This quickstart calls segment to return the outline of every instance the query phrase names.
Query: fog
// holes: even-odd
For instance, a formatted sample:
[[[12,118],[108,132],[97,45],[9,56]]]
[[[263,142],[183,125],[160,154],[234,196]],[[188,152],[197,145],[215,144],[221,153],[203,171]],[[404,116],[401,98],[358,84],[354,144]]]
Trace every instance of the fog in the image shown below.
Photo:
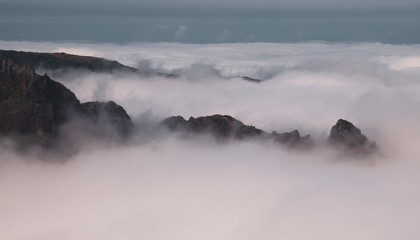
[[[136,43],[125,45],[78,43],[20,42],[0,42],[0,48],[29,51],[58,52],[104,57],[150,72],[177,74],[178,78],[117,72],[112,74],[94,73],[83,70],[56,71],[37,69],[40,74],[47,72],[49,76],[71,89],[81,101],[114,101],[124,107],[135,123],[146,128],[168,116],[181,115],[185,118],[216,114],[227,114],[264,130],[282,132],[297,129],[304,135],[309,134],[321,145],[325,142],[331,128],[340,117],[352,121],[369,139],[377,142],[381,153],[372,159],[338,158],[336,152],[321,146],[309,151],[296,151],[271,143],[258,141],[218,143],[208,135],[186,140],[174,134],[155,135],[141,132],[123,144],[103,142],[83,134],[68,135],[73,141],[81,142],[79,151],[64,161],[45,162],[39,148],[23,154],[16,153],[8,140],[1,141],[0,153],[0,239],[11,239],[222,239],[418,239],[420,235],[420,191],[417,185],[420,179],[419,127],[420,46],[367,43],[330,44],[326,43],[274,44],[267,43],[194,45],[161,43]],[[260,84],[246,81],[239,76],[246,76],[263,80]],[[65,158],[58,154],[49,157],[58,160]]]

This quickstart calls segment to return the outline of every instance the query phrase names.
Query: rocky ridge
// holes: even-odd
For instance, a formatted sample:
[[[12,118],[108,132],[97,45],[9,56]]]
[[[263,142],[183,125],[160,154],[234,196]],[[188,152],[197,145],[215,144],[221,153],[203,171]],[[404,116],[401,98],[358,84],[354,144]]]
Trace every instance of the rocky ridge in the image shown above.
[[[121,72],[135,73],[144,76],[155,75],[168,78],[177,78],[179,75],[175,73],[162,73],[155,69],[140,69],[124,65],[118,62],[96,57],[88,56],[82,56],[64,53],[63,52],[57,53],[49,53],[29,52],[9,50],[0,50],[0,59],[12,59],[16,64],[23,65],[28,65],[36,70],[38,68],[55,72],[58,71],[59,73],[68,69],[72,70],[76,69],[81,70],[86,70],[94,72],[108,73]],[[235,76],[240,79],[255,83],[261,83],[262,80],[245,76]],[[234,76],[229,78],[235,78]]]
[[[213,135],[216,139],[224,141],[233,139],[236,140],[247,140],[251,139],[268,140],[273,140],[276,142],[292,147],[311,147],[313,143],[309,135],[303,137],[302,138],[297,130],[280,134],[276,132],[268,133],[253,126],[243,124],[242,122],[228,115],[220,115],[216,115],[199,117],[197,118],[191,117],[187,120],[180,116],[169,117],[162,121],[162,125],[166,126],[171,132],[182,132],[185,136],[192,135],[204,134],[208,133]]]
[[[29,143],[48,143],[59,136],[59,126],[76,118],[80,118],[87,122],[95,122],[101,115],[105,119],[109,119],[109,124],[117,129],[118,134],[126,134],[131,126],[131,120],[123,108],[112,102],[104,103],[96,102],[81,104],[73,92],[72,92],[63,85],[49,78],[47,75],[41,76],[35,73],[34,69],[28,65],[15,63],[13,59],[0,59],[0,133],[3,135],[12,135],[19,136]]]
[[[88,115],[90,120],[95,126],[99,126],[99,128],[104,128],[104,126],[112,126],[117,132],[117,133],[121,134],[125,136],[129,135],[134,126],[129,116],[123,107],[119,105],[112,101],[104,102],[99,102],[96,101],[92,102],[88,102],[81,104],[82,110]]]
[[[106,59],[94,57],[86,56],[82,56],[63,53],[48,53],[28,52],[8,50],[0,50],[0,59],[13,59],[14,63],[21,65],[27,65],[35,69],[39,68],[43,68],[47,69],[54,70],[65,68],[75,68],[73,69],[81,68],[89,70],[95,72],[106,72],[110,73],[114,71],[122,71],[135,72],[138,70],[135,68],[129,67],[122,64],[116,61],[111,61]]]
[[[82,130],[101,137],[111,134],[124,138],[132,133],[135,127],[125,109],[112,101],[104,102],[93,102],[81,103],[74,94],[62,84],[50,79],[48,75],[41,76],[35,73],[33,66],[27,64],[28,60],[18,58],[17,62],[12,58],[5,56],[4,51],[0,53],[0,135],[7,136],[14,136],[26,143],[47,145],[60,137],[60,126],[75,119],[81,120],[86,127]],[[211,115],[213,116],[191,117],[187,120],[180,116],[175,116],[164,119],[159,126],[166,128],[172,132],[178,132],[187,137],[203,134],[212,134],[218,141],[243,140],[273,141],[288,147],[308,149],[314,146],[313,141],[309,135],[301,136],[298,130],[282,133],[273,132],[269,133],[250,125],[245,125],[240,121],[228,115]],[[368,140],[357,127],[345,120],[340,119],[332,128],[328,140],[329,145],[344,152],[354,154],[371,154],[377,150],[376,144]],[[74,56],[67,59],[69,65],[78,65],[83,57]],[[115,66],[111,61],[101,67]],[[75,58],[75,63],[69,60]]]

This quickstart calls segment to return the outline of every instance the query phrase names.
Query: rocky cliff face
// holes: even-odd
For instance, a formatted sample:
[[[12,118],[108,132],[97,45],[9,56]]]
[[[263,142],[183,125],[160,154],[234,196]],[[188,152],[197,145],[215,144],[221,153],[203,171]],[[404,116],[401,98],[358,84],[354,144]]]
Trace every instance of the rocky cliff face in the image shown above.
[[[36,74],[32,66],[28,65],[46,59],[50,67],[57,67],[66,64],[70,66],[87,65],[91,64],[93,70],[97,67],[104,68],[110,67],[112,69],[122,67],[118,64],[110,61],[106,62],[94,58],[54,54],[43,54],[6,51],[0,51],[0,135],[15,136],[29,143],[46,143],[56,140],[60,135],[60,126],[76,119],[83,124],[80,131],[87,131],[87,134],[99,137],[117,136],[124,137],[130,134],[134,127],[129,116],[123,108],[112,101],[106,102],[89,102],[81,104],[74,93],[61,84],[51,79],[47,75],[41,76]],[[311,148],[314,144],[309,135],[301,136],[298,130],[282,133],[273,132],[269,133],[250,125],[245,125],[240,121],[228,115],[213,115],[196,118],[191,117],[187,120],[180,116],[170,117],[162,121],[160,125],[172,131],[182,132],[186,136],[201,134],[211,134],[219,141],[256,139],[260,141],[273,141],[286,146],[300,148]],[[368,140],[357,127],[345,120],[340,119],[332,128],[328,140],[330,145],[347,153],[356,154],[370,154],[377,151],[376,144]]]
[[[366,154],[371,153],[377,150],[375,142],[370,142],[365,135],[362,134],[360,129],[354,126],[352,123],[342,119],[340,119],[332,128],[328,139],[328,143],[333,146],[339,148],[348,152],[361,153]]]
[[[75,118],[82,118],[98,122],[100,116],[107,116],[106,121],[111,126],[115,127],[117,131],[126,134],[127,129],[131,126],[131,121],[123,108],[112,102],[104,103],[97,102],[93,103],[81,104],[74,94],[62,84],[50,79],[47,75],[41,76],[35,73],[32,67],[25,64],[17,64],[11,59],[0,59],[0,135],[11,135],[24,136],[30,142],[41,143],[58,137],[59,133],[59,126]]]
[[[71,91],[59,83],[52,80],[47,76],[40,76],[36,74],[32,68],[27,65],[20,65],[9,59],[2,59],[0,69],[0,132],[6,134],[11,133],[35,135],[57,136],[57,125],[69,119],[71,112],[76,112],[80,110],[80,102]]]
[[[91,122],[102,129],[107,125],[112,126],[119,133],[125,136],[129,134],[133,127],[130,116],[126,112],[124,108],[112,101],[107,102],[89,102],[81,104],[81,106],[84,112],[88,117]]]

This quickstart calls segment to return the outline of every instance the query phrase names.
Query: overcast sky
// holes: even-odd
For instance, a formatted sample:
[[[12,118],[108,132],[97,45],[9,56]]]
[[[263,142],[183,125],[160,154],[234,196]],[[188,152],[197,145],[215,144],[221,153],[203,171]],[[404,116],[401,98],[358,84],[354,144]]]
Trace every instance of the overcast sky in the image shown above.
[[[78,10],[76,9],[87,10],[85,9],[95,10],[102,10],[106,9],[110,11],[125,9],[135,9],[139,10],[152,9],[168,10],[197,9],[243,9],[287,9],[291,8],[298,9],[320,9],[353,8],[376,8],[380,9],[386,7],[397,7],[420,6],[419,0],[351,0],[295,0],[291,1],[265,0],[261,0],[257,1],[253,0],[182,0],[117,0],[74,0],[70,1],[64,0],[0,0],[0,7],[4,12],[7,9],[23,9],[34,10],[38,8],[45,10],[50,10],[62,8]]]

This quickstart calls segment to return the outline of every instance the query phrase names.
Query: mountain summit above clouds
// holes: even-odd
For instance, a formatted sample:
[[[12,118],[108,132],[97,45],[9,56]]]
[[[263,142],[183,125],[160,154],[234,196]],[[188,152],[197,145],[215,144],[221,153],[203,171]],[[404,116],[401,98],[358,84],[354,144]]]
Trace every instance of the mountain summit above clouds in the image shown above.
[[[162,123],[172,131],[175,131],[183,133],[187,135],[194,135],[206,133],[212,134],[216,139],[224,141],[229,139],[244,140],[256,139],[261,140],[273,140],[278,143],[291,147],[305,148],[309,148],[313,146],[313,142],[309,135],[301,137],[297,129],[291,132],[281,133],[274,132],[270,134],[253,126],[245,125],[240,121],[228,115],[220,115],[216,115],[199,117],[197,118],[191,117],[187,120],[180,116],[176,116],[165,119]]]
[[[62,84],[50,79],[47,75],[41,76],[34,71],[33,66],[39,63],[40,56],[47,61],[45,66],[78,66],[109,71],[126,67],[116,62],[72,55],[64,57],[59,54],[41,55],[34,53],[0,51],[0,134],[14,138],[24,145],[39,144],[43,146],[53,146],[56,139],[65,139],[67,136],[61,132],[62,126],[73,127],[69,132],[68,128],[66,133],[76,130],[101,138],[121,139],[131,135],[136,127],[124,108],[112,101],[106,102],[94,102],[80,103],[75,94]],[[301,136],[298,130],[282,133],[273,132],[268,133],[253,126],[245,125],[240,121],[228,115],[216,115],[211,116],[191,117],[187,120],[180,116],[169,117],[162,121],[159,127],[168,129],[172,132],[179,132],[188,137],[203,134],[210,134],[219,140],[245,140],[272,141],[285,146],[301,149],[309,149],[315,145],[309,135]],[[366,139],[358,128],[348,121],[340,119],[332,128],[328,141],[332,147],[352,153],[373,153],[377,146]]]
[[[339,119],[335,125],[331,129],[328,141],[331,145],[339,148],[349,152],[367,154],[371,153],[377,150],[376,143],[374,142],[370,142],[365,135],[362,134],[360,129],[354,126],[352,123],[342,119]]]
[[[0,134],[17,137],[23,143],[40,143],[43,145],[49,145],[55,141],[52,141],[60,136],[59,127],[75,119],[82,119],[86,124],[95,123],[100,115],[105,122],[109,119],[110,125],[118,129],[118,134],[124,134],[131,125],[131,120],[123,108],[112,102],[104,103],[96,102],[81,104],[73,92],[68,89],[63,85],[49,78],[47,75],[41,76],[35,73],[34,69],[28,65],[15,63],[13,59],[8,59],[2,58],[0,62]]]
[[[35,69],[38,68],[43,68],[51,70],[55,70],[65,68],[75,68],[73,69],[81,68],[96,72],[102,72],[125,71],[135,72],[137,69],[130,67],[124,65],[116,61],[111,61],[106,59],[88,56],[83,56],[75,55],[64,53],[48,53],[28,52],[8,50],[0,50],[0,59],[13,59],[13,62],[20,65],[28,65]]]
[[[87,56],[82,56],[64,53],[63,52],[57,53],[51,53],[29,52],[9,50],[0,50],[0,59],[13,59],[14,63],[22,65],[24,64],[36,69],[48,70],[54,73],[61,73],[70,70],[85,70],[100,73],[112,73],[116,72],[133,73],[142,76],[157,76],[169,78],[174,78],[179,77],[180,72],[164,73],[156,69],[149,67],[141,67],[137,68],[124,65],[117,61],[97,57]],[[260,83],[264,80],[257,79],[246,76],[233,76],[227,78],[239,78],[246,81],[256,83]]]

